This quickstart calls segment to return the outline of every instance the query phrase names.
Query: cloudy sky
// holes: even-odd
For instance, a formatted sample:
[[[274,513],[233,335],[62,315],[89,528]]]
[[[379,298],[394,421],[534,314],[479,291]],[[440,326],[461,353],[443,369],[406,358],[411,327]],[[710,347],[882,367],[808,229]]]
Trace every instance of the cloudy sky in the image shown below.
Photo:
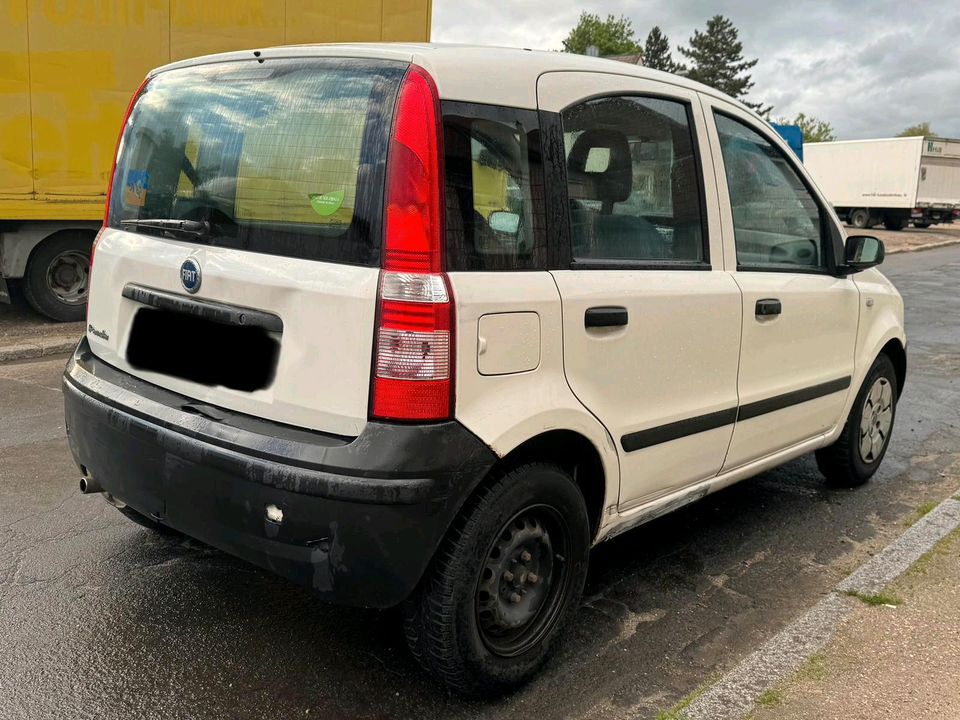
[[[909,125],[930,120],[933,130],[942,136],[960,138],[960,4],[955,0],[834,0],[789,2],[713,0],[676,0],[656,2],[649,0],[507,0],[434,0],[433,41],[462,42],[556,50],[583,10],[603,16],[625,14],[631,21],[641,44],[651,26],[659,24],[674,45],[685,44],[695,28],[702,28],[710,16],[720,13],[729,17],[739,29],[745,57],[758,59],[750,99],[774,105],[773,117],[792,116],[801,111],[829,121],[841,139],[892,136]]]

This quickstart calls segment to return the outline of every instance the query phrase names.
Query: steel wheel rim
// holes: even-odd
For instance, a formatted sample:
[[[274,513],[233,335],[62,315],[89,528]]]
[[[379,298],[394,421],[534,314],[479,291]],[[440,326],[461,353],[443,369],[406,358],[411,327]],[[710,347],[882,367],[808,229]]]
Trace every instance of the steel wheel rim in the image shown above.
[[[79,251],[64,251],[53,258],[48,266],[46,276],[47,286],[59,301],[68,305],[79,305],[86,302],[89,279],[89,256]]]
[[[861,419],[859,431],[859,450],[861,459],[867,464],[875,462],[880,456],[888,441],[893,421],[893,403],[892,386],[887,378],[881,377],[876,380],[867,394],[861,412]]]
[[[514,657],[528,651],[549,634],[559,619],[569,575],[567,560],[572,540],[569,529],[560,514],[552,506],[536,505],[520,510],[498,532],[487,551],[480,573],[475,594],[476,621],[481,639],[489,651],[501,657]]]

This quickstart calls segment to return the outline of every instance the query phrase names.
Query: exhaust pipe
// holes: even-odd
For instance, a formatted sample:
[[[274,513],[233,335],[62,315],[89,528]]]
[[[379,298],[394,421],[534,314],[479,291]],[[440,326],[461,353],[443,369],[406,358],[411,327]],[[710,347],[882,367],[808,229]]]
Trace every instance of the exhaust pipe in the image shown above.
[[[82,494],[95,494],[104,492],[103,488],[95,478],[91,476],[85,475],[80,478],[79,484],[80,490]]]

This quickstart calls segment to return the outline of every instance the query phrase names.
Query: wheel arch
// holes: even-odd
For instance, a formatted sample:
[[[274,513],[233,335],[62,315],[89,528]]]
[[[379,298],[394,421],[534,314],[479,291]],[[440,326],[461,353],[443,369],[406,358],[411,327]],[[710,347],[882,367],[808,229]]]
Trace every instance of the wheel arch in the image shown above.
[[[64,233],[78,233],[89,236],[92,243],[101,223],[82,222],[74,223],[50,222],[30,222],[21,224],[16,230],[0,233],[3,242],[0,271],[4,277],[16,279],[23,277],[31,257],[39,246],[49,239],[58,237]]]
[[[878,354],[884,354],[888,356],[893,364],[896,375],[897,385],[897,397],[899,398],[902,393],[906,377],[907,363],[906,352],[904,346],[898,338],[890,338],[883,346]]]
[[[554,429],[543,432],[524,441],[500,458],[488,474],[494,477],[526,463],[539,461],[557,464],[571,475],[583,495],[587,507],[592,539],[596,539],[603,523],[605,508],[607,504],[607,474],[600,451],[591,440],[577,431],[564,429]]]

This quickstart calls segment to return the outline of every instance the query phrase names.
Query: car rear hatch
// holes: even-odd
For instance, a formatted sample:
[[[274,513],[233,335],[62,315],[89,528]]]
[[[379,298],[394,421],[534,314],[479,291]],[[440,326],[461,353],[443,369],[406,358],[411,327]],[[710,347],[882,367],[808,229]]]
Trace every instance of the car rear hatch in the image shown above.
[[[385,60],[335,58],[306,58],[216,62],[162,71],[148,79],[134,100],[121,137],[105,225],[95,247],[87,331],[93,353],[120,369],[192,399],[188,404],[196,413],[216,416],[217,406],[348,437],[359,435],[367,419],[380,268],[385,163],[396,94],[408,64]]]

